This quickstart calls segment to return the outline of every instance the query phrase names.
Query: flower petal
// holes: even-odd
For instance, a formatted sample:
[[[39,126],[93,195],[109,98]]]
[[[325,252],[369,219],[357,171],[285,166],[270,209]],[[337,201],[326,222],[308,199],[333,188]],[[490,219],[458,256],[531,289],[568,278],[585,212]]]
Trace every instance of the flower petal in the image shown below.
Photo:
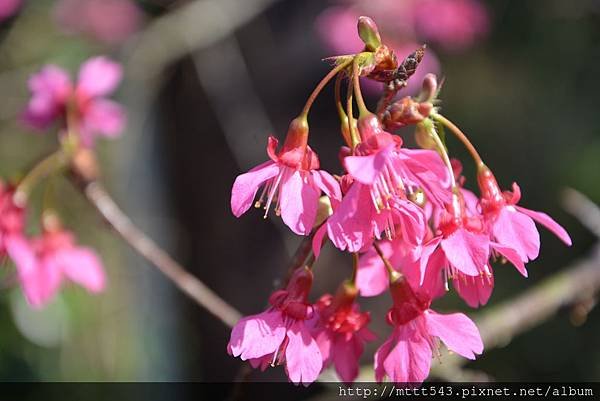
[[[429,374],[431,364],[432,352],[430,345],[423,335],[411,326],[407,325],[397,327],[394,335],[397,342],[393,349],[389,353],[383,364],[385,371],[392,382],[399,383],[420,383],[424,381]]]
[[[340,186],[337,180],[327,172],[323,170],[312,170],[311,172],[314,182],[318,188],[320,188],[330,199],[334,200],[341,201],[342,197]]]
[[[289,378],[295,385],[301,383],[306,386],[315,381],[320,373],[322,368],[322,356],[316,342],[302,321],[296,321],[290,328],[286,334],[289,340],[285,353],[286,361],[286,371]]]
[[[121,65],[103,56],[100,56],[89,59],[81,66],[78,78],[77,91],[82,94],[88,97],[94,97],[103,96],[113,92],[119,83],[122,77],[122,69]]]
[[[525,214],[533,219],[538,223],[545,227],[553,233],[567,245],[570,246],[572,245],[572,241],[569,235],[564,228],[560,225],[548,215],[542,212],[535,211],[518,206],[515,206],[518,211]]]
[[[366,253],[360,256],[358,266],[356,273],[356,285],[359,290],[361,296],[366,297],[376,296],[382,293],[388,288],[389,282],[388,274],[382,260],[372,246]],[[388,241],[382,241],[379,244],[383,252],[386,257],[392,255],[391,243]]]
[[[286,330],[280,311],[267,311],[262,313],[245,317],[238,322],[232,330],[230,340],[228,346],[228,351],[235,357],[239,356],[243,360],[260,358],[277,350],[285,338]]]
[[[301,235],[308,235],[312,230],[316,217],[318,205],[319,191],[307,180],[311,179],[310,175],[295,171],[286,177],[281,184],[281,189],[279,203],[282,219],[287,226],[295,233]]]
[[[88,248],[73,248],[55,252],[54,257],[55,262],[70,280],[82,286],[91,292],[96,293],[103,291],[105,287],[106,278],[102,264],[97,254],[92,250]]]
[[[478,276],[488,261],[489,257],[489,240],[487,236],[480,234],[474,234],[462,228],[458,228],[457,230],[441,241],[441,246],[449,262],[458,270],[470,276]]]
[[[344,165],[349,174],[359,182],[366,185],[371,185],[384,168],[389,157],[395,146],[395,143],[391,143],[376,153],[366,156],[348,156],[344,158]]]
[[[276,176],[281,171],[278,165],[272,161],[267,161],[262,164],[255,167],[246,173],[239,175],[236,179],[232,187],[231,204],[232,213],[237,217],[239,217],[249,209],[252,205],[258,189],[264,182]]]
[[[540,239],[538,231],[532,219],[524,213],[519,213],[513,206],[506,206],[501,209],[498,214],[492,225],[492,233],[496,241],[502,245],[509,247],[515,250],[524,263],[538,257],[540,245]]]
[[[465,315],[461,313],[457,313],[446,315],[439,314],[429,310],[424,313],[427,329],[430,335],[440,338],[450,350],[468,359],[475,359],[475,354],[481,354],[483,351],[483,345],[479,331],[474,322]]]
[[[126,121],[126,115],[122,106],[114,101],[103,99],[96,99],[89,102],[83,118],[83,125],[82,129],[87,130],[93,134],[100,134],[107,137],[113,138],[119,136],[123,131]]]
[[[492,248],[498,252],[514,265],[517,269],[524,277],[528,277],[528,273],[520,256],[513,248],[507,247],[497,243],[491,242],[490,244]]]

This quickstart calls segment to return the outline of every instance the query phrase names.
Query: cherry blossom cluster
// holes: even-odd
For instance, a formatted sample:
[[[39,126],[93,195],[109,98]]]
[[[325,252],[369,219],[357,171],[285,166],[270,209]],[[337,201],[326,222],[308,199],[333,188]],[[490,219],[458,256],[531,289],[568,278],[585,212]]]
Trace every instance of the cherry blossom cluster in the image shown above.
[[[73,83],[68,73],[56,65],[47,65],[28,79],[31,97],[22,114],[22,121],[31,128],[40,131],[57,126],[59,149],[43,159],[17,180],[0,180],[0,260],[10,259],[16,268],[15,275],[31,307],[42,308],[52,300],[64,281],[70,281],[83,287],[94,294],[100,292],[105,288],[106,280],[101,260],[93,249],[78,245],[73,233],[62,226],[58,211],[48,206],[52,201],[51,182],[44,187],[44,204],[38,229],[30,230],[27,220],[30,211],[28,200],[31,193],[45,178],[68,171],[67,167],[79,159],[85,159],[98,136],[114,137],[120,134],[125,124],[125,113],[120,105],[105,97],[115,90],[122,77],[121,66],[105,57],[94,57],[82,64],[78,76],[77,83]],[[30,236],[29,231],[39,232]]]
[[[402,89],[422,58],[423,47],[400,63],[391,49],[382,43],[377,27],[370,18],[359,17],[358,31],[364,47],[359,53],[331,58],[335,66],[313,91],[300,115],[292,121],[282,147],[273,136],[268,139],[267,152],[269,160],[236,178],[232,188],[231,210],[238,218],[254,206],[266,215],[273,210],[294,233],[312,238],[312,255],[295,269],[283,287],[269,297],[269,306],[264,312],[241,319],[232,330],[227,350],[256,368],[283,365],[290,381],[307,385],[316,380],[324,369],[333,366],[342,381],[349,383],[357,378],[365,343],[377,339],[368,327],[372,314],[361,310],[357,300],[359,296],[370,297],[389,292],[392,302],[385,319],[393,328],[391,336],[380,345],[372,358],[376,381],[388,380],[399,383],[422,383],[429,374],[432,357],[440,355],[440,343],[464,358],[473,359],[483,351],[482,339],[474,322],[463,313],[440,314],[432,309],[432,303],[453,288],[469,307],[477,307],[488,302],[494,286],[493,262],[511,263],[521,275],[527,277],[526,263],[538,257],[541,240],[535,223],[545,227],[569,246],[572,240],[565,230],[546,214],[520,206],[521,190],[515,182],[509,190],[502,190],[492,173],[466,135],[440,112],[437,100],[441,87],[434,75],[425,75],[420,96],[399,98],[391,95]],[[326,83],[334,79],[337,109],[344,143],[339,153],[342,169],[334,174],[321,170],[317,153],[308,145],[309,131],[308,116],[312,103]],[[352,255],[352,271],[334,294],[325,294],[313,302],[308,298],[314,278],[313,267],[323,246],[328,243]],[[467,148],[476,166],[478,194],[466,188],[461,163],[449,156],[445,143],[445,132],[452,134]],[[369,111],[361,95],[360,77],[384,83],[386,91],[374,112]],[[418,148],[408,148],[398,129],[412,126]],[[348,81],[345,101],[341,95],[344,78]],[[353,111],[355,104],[358,108],[358,119]]]

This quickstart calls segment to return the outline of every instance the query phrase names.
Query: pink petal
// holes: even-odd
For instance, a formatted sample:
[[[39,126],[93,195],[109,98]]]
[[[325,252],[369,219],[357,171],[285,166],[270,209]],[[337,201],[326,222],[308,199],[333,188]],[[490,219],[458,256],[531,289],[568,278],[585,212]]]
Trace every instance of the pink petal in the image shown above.
[[[527,215],[533,219],[537,222],[545,227],[553,233],[567,245],[570,246],[572,245],[572,241],[569,235],[563,227],[558,224],[558,223],[545,213],[531,210],[519,206],[515,206],[518,211]]]
[[[311,231],[315,222],[318,205],[319,191],[307,181],[311,175],[305,175],[299,171],[295,171],[282,181],[279,203],[282,219],[287,226],[295,233],[299,235],[308,235]]]
[[[475,277],[471,276],[461,276],[457,277],[452,280],[454,288],[455,288],[459,296],[471,307],[476,308],[487,303],[492,293],[494,285],[494,278],[492,274],[490,277],[480,276]],[[489,268],[489,269],[491,273],[491,268]]]
[[[429,268],[428,265],[429,259],[436,249],[442,240],[442,237],[435,237],[422,247],[420,262],[420,278],[419,285],[423,285],[426,273],[426,269]]]
[[[367,252],[360,257],[356,274],[356,285],[359,290],[361,296],[367,297],[376,296],[384,292],[388,287],[389,283],[389,279],[387,271],[380,257],[374,249],[370,248]],[[382,241],[379,244],[385,255],[388,256],[392,254],[391,245],[389,241]]]
[[[101,56],[92,58],[85,62],[80,68],[77,87],[78,92],[88,97],[95,97],[107,95],[115,90],[122,77],[122,69],[121,65],[105,57]]]
[[[96,99],[89,102],[83,118],[83,129],[90,132],[90,134],[100,134],[107,137],[113,138],[119,136],[123,131],[126,121],[125,111],[121,105],[112,101],[104,99]]]
[[[397,383],[421,383],[428,377],[430,368],[432,355],[432,351],[428,342],[421,333],[409,325],[397,327],[394,335],[397,342],[395,346],[390,352],[383,362],[384,369],[391,381]]]
[[[237,217],[239,217],[249,209],[252,205],[258,189],[263,183],[279,174],[280,170],[279,166],[272,161],[267,161],[260,165],[255,167],[246,173],[238,176],[235,181],[232,188],[231,203],[232,213]]]
[[[262,313],[245,317],[238,322],[232,330],[230,340],[227,348],[234,357],[240,356],[242,360],[246,360],[263,357],[265,355],[273,353],[278,349],[285,338],[286,330],[280,311],[267,311]]]
[[[376,153],[366,156],[348,156],[344,158],[344,165],[349,174],[359,182],[366,185],[372,185],[385,166],[395,146],[395,143],[391,143]]]
[[[89,248],[73,248],[56,252],[54,259],[55,262],[70,280],[82,286],[91,292],[96,293],[103,291],[105,287],[106,278],[102,264],[97,254]]]
[[[322,357],[318,345],[307,329],[302,321],[296,321],[290,328],[287,333],[289,341],[285,352],[286,362],[286,371],[290,380],[295,384],[301,383],[306,386],[315,381],[320,373],[322,368]]]
[[[394,204],[395,208],[394,210],[398,212],[402,234],[402,238],[408,243],[416,245],[421,244],[426,232],[426,221],[423,209],[411,202],[406,200],[398,199]]]
[[[524,277],[528,277],[528,273],[521,258],[517,252],[513,249],[494,242],[491,242],[490,244],[492,248],[498,252],[514,265],[517,269]]]
[[[72,90],[70,79],[67,73],[59,67],[51,65],[45,67],[38,73],[34,75],[30,78],[28,83],[32,96],[22,116],[23,121],[35,129],[45,129],[56,119],[60,117],[64,110],[65,103]]]
[[[350,252],[358,252],[373,239],[373,224],[371,218],[374,210],[368,187],[357,182],[354,182],[342,200],[339,206],[329,218],[327,222],[329,237],[333,244],[341,250],[347,250]]]
[[[449,262],[458,270],[470,276],[478,276],[483,268],[488,262],[489,256],[489,240],[487,236],[479,234],[472,233],[462,228],[460,228],[441,241],[441,246]]]
[[[492,226],[492,233],[497,242],[515,250],[524,262],[537,258],[540,246],[540,239],[538,231],[532,219],[525,214],[517,212],[513,207],[508,206],[501,209]]]
[[[343,336],[338,336],[334,344],[332,353],[333,355],[333,361],[337,373],[339,377],[344,383],[349,384],[355,380],[359,373],[359,360],[364,348],[359,337],[353,336],[347,339]]]
[[[312,170],[311,173],[315,184],[319,188],[332,200],[341,201],[342,197],[340,186],[337,180],[327,172],[322,170]]]
[[[320,252],[323,246],[323,242],[327,233],[327,223],[325,223],[320,226],[315,233],[313,237],[312,246],[313,251],[315,258],[319,258]]]
[[[39,260],[35,255],[31,247],[24,238],[13,236],[6,238],[7,252],[16,265],[20,281],[27,300],[32,307],[37,308],[41,308],[49,302],[59,288],[61,280],[61,274],[60,269],[54,262],[52,258],[46,258]]]
[[[445,315],[439,314],[429,310],[424,313],[427,328],[430,335],[440,338],[441,341],[445,343],[448,349],[468,359],[475,359],[475,354],[481,354],[483,351],[483,345],[479,331],[473,321],[463,314],[459,313]]]
[[[4,238],[4,244],[9,257],[12,259],[16,266],[20,275],[27,275],[35,273],[37,268],[37,259],[34,251],[30,243],[23,236],[11,235],[6,235]]]
[[[388,357],[393,347],[393,334],[378,348],[374,355],[374,368],[375,378],[377,382],[382,382],[386,375],[386,371],[384,366],[384,362]]]

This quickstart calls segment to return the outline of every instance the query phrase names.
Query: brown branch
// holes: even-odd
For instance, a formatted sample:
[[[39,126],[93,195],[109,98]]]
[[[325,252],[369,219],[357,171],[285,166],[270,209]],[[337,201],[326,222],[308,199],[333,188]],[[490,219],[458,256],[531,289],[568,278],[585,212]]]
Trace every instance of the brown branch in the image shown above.
[[[118,206],[104,188],[100,182],[83,180],[81,176],[76,176],[77,183],[88,200],[106,221],[131,248],[155,266],[184,293],[201,306],[224,323],[227,327],[232,327],[241,318],[241,314],[234,308],[222,299],[201,281],[187,271],[133,223],[130,219]]]

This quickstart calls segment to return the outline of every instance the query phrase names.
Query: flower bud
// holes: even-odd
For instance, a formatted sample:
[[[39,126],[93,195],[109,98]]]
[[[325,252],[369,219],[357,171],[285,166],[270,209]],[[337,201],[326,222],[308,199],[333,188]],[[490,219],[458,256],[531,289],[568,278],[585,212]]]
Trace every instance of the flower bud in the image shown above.
[[[422,88],[418,99],[422,102],[432,102],[437,95],[438,87],[437,77],[431,73],[427,73],[423,79]]]
[[[436,149],[436,144],[431,134],[430,130],[428,126],[425,121],[416,125],[415,134],[415,140],[418,146],[424,149]]]
[[[390,129],[396,129],[408,125],[420,123],[429,116],[433,107],[430,103],[419,103],[410,97],[405,97],[393,103],[387,110],[383,118],[383,122],[386,127]]]
[[[371,51],[375,51],[381,44],[381,38],[377,26],[374,21],[370,18],[365,16],[360,16],[358,22],[358,32],[361,39],[365,44],[366,50]]]

